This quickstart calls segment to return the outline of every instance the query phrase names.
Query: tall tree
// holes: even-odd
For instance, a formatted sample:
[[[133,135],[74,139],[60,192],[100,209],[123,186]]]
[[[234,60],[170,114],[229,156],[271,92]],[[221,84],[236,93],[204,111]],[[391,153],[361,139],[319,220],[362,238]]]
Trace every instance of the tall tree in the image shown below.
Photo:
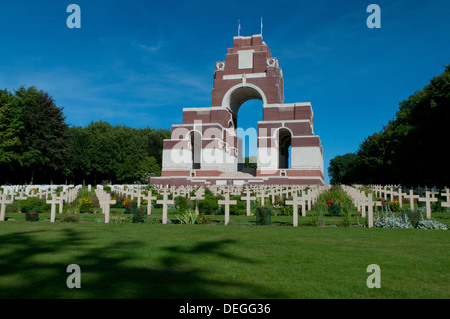
[[[332,159],[329,166],[328,171],[330,178],[330,183],[334,185],[337,184],[343,184],[354,183],[355,176],[354,176],[357,163],[357,155],[353,153],[348,153],[341,156],[337,156]]]
[[[22,158],[20,150],[21,144],[20,136],[22,133],[24,128],[23,123],[20,118],[20,114],[15,104],[17,99],[9,92],[6,90],[0,90],[0,170],[2,173],[0,179],[0,183],[4,183],[9,181],[10,177],[8,173],[11,172],[13,166],[18,166],[22,165]]]
[[[336,157],[331,160],[332,175],[348,181],[347,183],[378,183],[385,184],[389,183],[408,185],[427,185],[446,186],[450,185],[450,173],[445,151],[446,142],[450,140],[450,131],[447,126],[450,121],[450,65],[447,65],[443,73],[431,79],[429,84],[421,90],[417,91],[407,99],[399,103],[399,109],[396,113],[395,118],[379,132],[373,134],[364,139],[356,153],[356,167],[353,173],[343,170],[335,163],[341,161]]]
[[[23,165],[21,183],[26,182],[35,183],[53,181],[56,182],[62,171],[67,152],[66,139],[67,127],[63,113],[63,108],[57,107],[52,97],[45,92],[34,87],[27,88],[22,87],[14,92],[17,98],[17,108],[24,126],[20,136]]]

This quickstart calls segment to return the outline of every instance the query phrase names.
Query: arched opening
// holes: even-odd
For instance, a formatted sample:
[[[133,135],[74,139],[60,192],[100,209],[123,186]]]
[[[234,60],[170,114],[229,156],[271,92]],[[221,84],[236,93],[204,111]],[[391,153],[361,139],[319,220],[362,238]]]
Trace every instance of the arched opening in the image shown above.
[[[189,134],[190,141],[191,145],[192,161],[192,169],[201,169],[201,160],[202,142],[202,138],[201,134],[197,131],[191,131]]]
[[[229,89],[222,99],[222,106],[228,108],[232,115],[232,121],[236,130],[238,154],[238,163],[236,169],[242,172],[249,173],[256,176],[258,147],[258,121],[263,121],[263,108],[267,101],[263,91],[256,85],[247,82],[243,78],[243,83],[238,84]]]
[[[283,128],[278,131],[278,138],[279,160],[279,169],[286,169],[290,168],[291,152],[291,146],[292,136],[291,132],[287,129]]]
[[[240,158],[240,162],[238,165],[238,171],[250,174],[256,176],[258,148],[258,121],[263,121],[263,106],[260,100],[253,99],[242,104],[238,111],[237,132]]]
[[[261,89],[255,85],[248,83],[242,83],[237,85],[236,85],[227,91],[223,98],[222,102],[222,106],[228,108],[232,112],[234,116],[237,116],[239,110],[242,104],[247,101],[255,99],[263,101],[263,105],[267,103],[266,97]]]

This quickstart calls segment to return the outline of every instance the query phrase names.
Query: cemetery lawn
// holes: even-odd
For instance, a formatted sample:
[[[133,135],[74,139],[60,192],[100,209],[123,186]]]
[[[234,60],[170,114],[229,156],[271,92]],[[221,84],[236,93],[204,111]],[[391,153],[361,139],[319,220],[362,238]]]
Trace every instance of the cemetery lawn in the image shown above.
[[[231,216],[231,225],[131,224],[105,224],[92,222],[67,223],[57,222],[51,225],[43,215],[39,223],[23,222],[23,215],[10,213],[8,221],[0,223],[0,298],[232,298],[296,298],[450,298],[450,232],[443,230],[398,229],[366,229],[358,227],[320,227],[304,226],[296,227],[274,226],[253,226],[243,223],[253,221],[255,217]],[[69,275],[66,270],[71,263],[81,267],[81,289],[68,289],[65,283]],[[369,275],[366,270],[371,263],[381,267],[381,288],[368,289],[366,282]],[[292,217],[285,217],[287,222],[292,222]]]

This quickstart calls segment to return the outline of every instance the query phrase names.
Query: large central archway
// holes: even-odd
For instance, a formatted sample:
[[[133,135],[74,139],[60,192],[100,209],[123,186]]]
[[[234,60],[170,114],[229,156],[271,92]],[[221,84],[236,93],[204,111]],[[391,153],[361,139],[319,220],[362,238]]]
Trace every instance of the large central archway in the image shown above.
[[[263,112],[262,101],[256,99],[252,99],[243,103],[239,109],[237,119],[237,127],[238,149],[240,155],[238,165],[238,171],[251,174],[251,175],[256,176],[257,167],[258,145],[258,122],[263,121]]]
[[[249,100],[255,99],[263,101],[263,106],[267,104],[267,100],[263,91],[257,86],[253,84],[247,83],[242,83],[234,86],[227,91],[223,98],[222,103],[222,107],[226,108],[236,117],[238,112],[242,104]]]
[[[236,166],[236,171],[248,173],[255,176],[257,169],[256,165],[257,161],[258,121],[263,120],[263,108],[267,101],[264,92],[258,86],[247,83],[241,83],[231,87],[223,97],[222,106],[227,109],[231,113],[234,130],[235,141],[232,143],[238,148],[238,158]],[[244,104],[248,104],[251,110],[247,110],[239,111]],[[244,112],[244,115],[239,116],[243,121],[239,120],[238,114]],[[250,165],[250,157],[252,157],[252,162]]]

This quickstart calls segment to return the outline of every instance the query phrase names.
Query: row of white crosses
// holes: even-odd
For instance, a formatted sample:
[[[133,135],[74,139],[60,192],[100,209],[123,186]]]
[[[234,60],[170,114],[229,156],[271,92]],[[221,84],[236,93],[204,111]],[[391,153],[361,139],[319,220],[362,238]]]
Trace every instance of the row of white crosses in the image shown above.
[[[286,205],[293,205],[295,213],[294,216],[294,226],[298,226],[298,206],[302,205],[302,216],[306,216],[306,204],[310,210],[311,208],[320,193],[328,187],[318,187],[314,186],[308,191],[305,190],[305,186],[284,186],[280,185],[274,186],[255,186],[251,185],[241,186],[214,186],[208,187],[214,195],[221,195],[225,198],[218,201],[218,205],[224,205],[225,215],[224,223],[228,226],[230,219],[230,205],[236,205],[238,200],[231,200],[229,196],[236,195],[241,195],[241,200],[246,201],[246,215],[250,216],[251,201],[256,199],[257,197],[261,199],[261,204],[263,207],[265,198],[272,196],[272,202],[273,204],[276,196],[281,196],[284,194],[288,197],[293,197],[292,201],[286,201]],[[194,188],[188,188],[185,193],[178,188],[171,187],[170,190],[166,189],[159,190],[163,195],[163,199],[156,202],[163,205],[163,224],[167,223],[167,206],[174,203],[174,200],[168,200],[169,195],[172,194],[172,198],[179,196],[188,196]],[[195,196],[190,197],[191,200],[200,200],[204,199],[204,187],[199,187],[196,191]],[[198,214],[198,206],[196,206],[196,214]]]
[[[63,213],[63,208],[64,202],[69,203],[75,200],[80,187],[76,187],[72,188],[61,191],[59,195],[55,194],[52,192],[49,193],[50,199],[45,201],[47,202],[46,203],[51,205],[51,215],[50,222],[54,224],[56,217],[56,206],[58,203],[59,209],[59,214]]]
[[[361,214],[364,219],[366,216],[366,209],[367,207],[368,219],[368,228],[373,228],[373,207],[382,205],[382,201],[374,201],[372,193],[365,194],[365,192],[358,189],[352,186],[342,185],[343,190],[348,194],[352,201],[354,205]]]
[[[0,222],[5,220],[6,205],[14,202],[14,200],[25,200],[29,197],[36,197],[40,195],[45,196],[45,198],[50,197],[50,200],[46,200],[46,203],[51,204],[51,222],[55,222],[56,214],[56,205],[59,204],[59,213],[63,213],[63,202],[69,203],[73,201],[77,196],[78,191],[81,186],[76,186],[76,187],[64,185],[63,189],[58,197],[53,193],[58,186],[53,185],[50,187],[46,187],[40,188],[37,194],[32,191],[30,192],[30,187],[16,187],[12,188],[4,187],[2,188],[6,191],[2,194],[0,191]]]
[[[264,206],[265,198],[272,197],[272,203],[275,203],[275,196],[285,196],[293,199],[285,201],[285,204],[293,206],[293,226],[298,227],[298,207],[301,206],[301,213],[304,218],[306,215],[306,206],[310,210],[320,194],[330,188],[327,186],[311,186],[308,191],[305,186],[291,185],[293,186],[274,185],[276,186],[247,186],[236,194],[240,195],[244,194],[246,196],[241,196],[241,200],[246,201],[246,215],[250,216],[251,201],[260,198],[261,200],[261,206]],[[219,200],[218,203],[225,206],[225,225],[229,224],[229,206],[237,204],[237,200],[230,200],[231,190],[223,187],[222,188],[225,200]],[[216,194],[220,192],[216,187]],[[253,194],[256,196],[251,196]]]
[[[414,189],[411,188],[408,193],[403,193],[401,186],[397,186],[397,191],[394,191],[394,186],[388,186],[374,185],[370,187],[375,193],[380,195],[383,194],[385,195],[384,199],[387,199],[386,194],[390,194],[390,200],[397,198],[399,202],[399,206],[402,207],[403,197],[409,200],[411,210],[415,209],[414,203],[416,199],[420,202],[425,202],[426,210],[426,218],[431,219],[431,202],[437,202],[438,200],[435,196],[440,193],[437,192],[435,186],[431,191],[426,187],[424,188],[418,187],[419,196],[414,194]],[[441,207],[450,207],[450,191],[446,186],[443,193],[440,194],[445,197],[446,197],[446,201],[441,203]],[[424,194],[423,198],[420,194]]]
[[[128,197],[131,199],[136,199],[137,205],[139,208],[141,205],[141,200],[146,200],[148,204],[147,205],[147,214],[151,216],[152,210],[152,208],[151,201],[157,199],[152,193],[152,189],[148,190],[147,194],[145,194],[143,190],[142,191],[140,185],[136,187],[133,185],[131,186],[126,187],[128,188],[120,187],[112,187],[111,189],[116,191],[119,195],[125,195],[123,196]]]
[[[260,198],[262,207],[264,206],[265,198],[272,197],[273,204],[276,196],[280,196],[293,197],[285,202],[286,205],[292,205],[295,213],[293,222],[294,226],[298,226],[298,207],[301,206],[302,216],[306,216],[306,205],[310,210],[319,193],[319,187],[313,187],[308,191],[302,186],[295,185],[291,186],[283,185],[267,186],[269,185],[253,186],[248,185],[244,187],[240,186],[215,186],[209,187],[212,193],[216,195],[220,194],[224,196],[224,200],[219,201],[219,204],[225,206],[225,224],[229,224],[229,206],[237,204],[236,200],[230,200],[230,195],[239,195],[246,194],[240,198],[246,202],[246,215],[250,216],[251,201]],[[355,188],[344,185],[358,210],[365,218],[366,208],[369,210],[369,225],[373,224],[373,205],[382,206],[381,202],[373,200],[372,194],[366,196],[364,192],[360,191]],[[435,198],[429,198],[428,194],[426,198],[421,198],[417,195],[414,195],[411,190],[409,194],[401,192],[401,187],[392,185],[383,187],[377,185],[373,188],[376,193],[386,199],[388,195],[392,201],[397,195],[401,206],[402,196],[411,199],[419,198],[419,201],[426,201],[428,207]],[[171,194],[173,199],[178,196],[188,197],[195,188],[191,186],[177,188],[172,186],[170,189],[161,189],[160,191],[164,196],[162,200],[157,201],[158,204],[163,204],[163,223],[167,223],[167,209],[168,205],[173,204],[174,200],[168,199]],[[139,207],[140,200],[143,196],[139,190],[132,189],[124,192],[132,198],[137,198]],[[203,200],[204,190],[201,186],[196,192],[196,196],[189,199],[193,200]],[[148,206],[148,214],[151,214],[151,200],[157,199],[149,191],[146,199],[150,203]],[[429,210],[427,207],[427,219],[430,215]],[[198,216],[198,206],[196,205],[196,213]],[[323,192],[328,188],[321,188]],[[398,191],[393,191],[396,186]],[[450,196],[447,189],[446,193]]]
[[[329,189],[329,186],[312,186],[309,190],[303,189],[299,192],[294,190],[292,200],[286,200],[285,203],[287,205],[293,206],[293,226],[296,227],[298,226],[298,208],[301,204],[301,211],[302,217],[306,217],[306,206],[310,211],[313,206],[319,195]]]
[[[110,194],[103,190],[103,188],[98,187],[95,189],[95,193],[99,201],[99,204],[103,214],[105,215],[105,223],[109,223],[110,217],[110,205],[115,204],[117,200],[112,200]]]

